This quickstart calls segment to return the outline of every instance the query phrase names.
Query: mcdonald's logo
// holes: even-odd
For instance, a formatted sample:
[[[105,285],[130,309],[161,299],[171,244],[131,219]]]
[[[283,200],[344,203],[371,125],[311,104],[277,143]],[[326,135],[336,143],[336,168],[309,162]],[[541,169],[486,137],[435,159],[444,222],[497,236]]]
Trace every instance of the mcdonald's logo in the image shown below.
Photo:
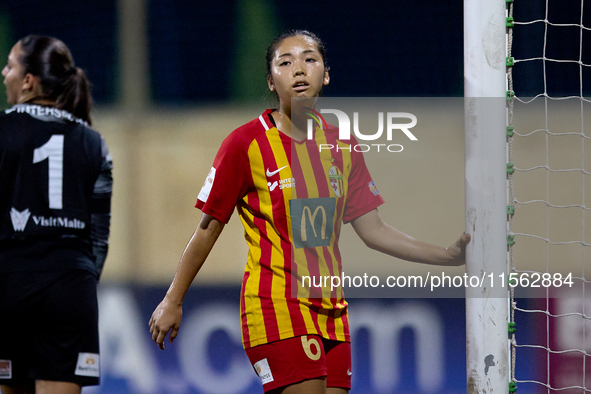
[[[306,199],[298,199],[290,200],[291,222],[293,241],[295,248],[299,248],[323,246],[329,246],[333,233],[336,202],[336,198],[310,198]]]
[[[315,209],[313,215],[309,206],[304,206],[303,211],[301,222],[301,238],[303,242],[307,242],[306,219],[306,212],[308,215],[308,217],[313,229],[315,238],[318,236],[316,230],[315,221],[318,211],[322,211],[322,219],[320,231],[322,240],[325,239],[327,219],[326,211],[324,207],[320,205]]]

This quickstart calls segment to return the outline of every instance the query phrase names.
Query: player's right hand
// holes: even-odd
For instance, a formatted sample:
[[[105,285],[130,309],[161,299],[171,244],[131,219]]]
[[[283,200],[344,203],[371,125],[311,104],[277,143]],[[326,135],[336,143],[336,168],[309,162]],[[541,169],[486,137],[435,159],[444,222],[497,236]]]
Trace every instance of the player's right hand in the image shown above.
[[[471,234],[464,232],[456,242],[452,245],[446,249],[449,256],[449,262],[445,265],[454,266],[459,266],[465,264],[466,256],[466,247],[471,240]]]
[[[150,331],[152,338],[156,343],[160,349],[164,350],[164,339],[170,330],[169,341],[171,344],[178,334],[179,329],[182,317],[182,304],[172,302],[165,296],[162,301],[155,310],[152,315],[149,322]]]

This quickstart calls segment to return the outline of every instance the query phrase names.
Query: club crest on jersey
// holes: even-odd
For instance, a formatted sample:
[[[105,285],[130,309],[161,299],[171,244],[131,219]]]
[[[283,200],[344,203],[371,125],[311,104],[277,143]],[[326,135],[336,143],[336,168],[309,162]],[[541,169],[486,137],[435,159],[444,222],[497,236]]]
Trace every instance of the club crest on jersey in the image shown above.
[[[330,168],[328,172],[330,184],[335,194],[339,198],[343,196],[343,177],[342,173],[339,168],[333,165]]]
[[[14,230],[15,231],[24,231],[31,213],[30,213],[29,209],[26,209],[21,212],[18,211],[13,207],[10,212],[10,214]]]

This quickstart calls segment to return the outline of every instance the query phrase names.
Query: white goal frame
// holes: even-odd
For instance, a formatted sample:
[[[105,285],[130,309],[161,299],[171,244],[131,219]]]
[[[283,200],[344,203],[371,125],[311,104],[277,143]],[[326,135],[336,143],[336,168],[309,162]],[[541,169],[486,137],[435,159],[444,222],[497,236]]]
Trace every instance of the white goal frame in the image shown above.
[[[464,86],[465,108],[465,180],[466,232],[471,233],[472,239],[466,250],[466,272],[468,276],[493,275],[493,285],[466,289],[467,393],[508,393],[510,377],[508,329],[509,295],[505,288],[501,289],[501,279],[508,273],[507,250],[507,231],[506,100],[506,0],[464,0]]]

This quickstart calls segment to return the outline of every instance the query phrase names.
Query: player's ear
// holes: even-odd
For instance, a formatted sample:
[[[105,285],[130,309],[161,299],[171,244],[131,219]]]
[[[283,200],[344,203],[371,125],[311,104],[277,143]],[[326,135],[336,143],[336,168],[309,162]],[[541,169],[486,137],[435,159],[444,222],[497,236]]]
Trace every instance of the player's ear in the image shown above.
[[[30,73],[27,73],[23,78],[22,87],[21,87],[23,91],[33,91],[36,85],[37,85],[38,79]]]
[[[276,90],[273,80],[272,76],[271,75],[267,75],[267,79],[269,90],[273,92],[274,91]]]
[[[39,76],[35,76],[31,73],[27,73],[23,78],[23,82],[21,88],[22,93],[23,97],[27,97],[27,99],[43,96],[43,91]]]
[[[323,81],[323,85],[328,85],[330,81],[329,70],[328,68],[325,68]]]

